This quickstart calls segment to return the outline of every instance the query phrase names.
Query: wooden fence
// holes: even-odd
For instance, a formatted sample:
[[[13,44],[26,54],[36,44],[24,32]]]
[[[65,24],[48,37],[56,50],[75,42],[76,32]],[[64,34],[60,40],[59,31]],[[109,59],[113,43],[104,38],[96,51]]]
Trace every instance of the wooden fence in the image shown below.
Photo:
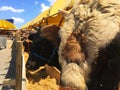
[[[5,79],[4,84],[4,86],[15,86],[15,90],[27,90],[27,86],[26,88],[27,85],[26,80],[27,82],[26,77],[26,75],[25,64],[23,52],[23,41],[22,43],[21,38],[19,34],[16,34],[15,37],[15,39],[13,43],[13,49],[12,47],[13,51],[14,55],[15,55],[16,65],[16,75],[15,79]]]

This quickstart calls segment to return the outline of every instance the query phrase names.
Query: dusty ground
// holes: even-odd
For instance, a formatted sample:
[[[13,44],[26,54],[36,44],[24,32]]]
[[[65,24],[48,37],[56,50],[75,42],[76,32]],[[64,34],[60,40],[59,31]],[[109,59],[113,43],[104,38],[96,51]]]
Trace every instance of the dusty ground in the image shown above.
[[[3,87],[3,81],[7,78],[14,78],[15,76],[15,63],[13,59],[12,60],[11,52],[12,50],[11,45],[12,47],[12,41],[11,40],[7,40],[7,47],[0,50],[0,90],[10,90],[10,87]]]

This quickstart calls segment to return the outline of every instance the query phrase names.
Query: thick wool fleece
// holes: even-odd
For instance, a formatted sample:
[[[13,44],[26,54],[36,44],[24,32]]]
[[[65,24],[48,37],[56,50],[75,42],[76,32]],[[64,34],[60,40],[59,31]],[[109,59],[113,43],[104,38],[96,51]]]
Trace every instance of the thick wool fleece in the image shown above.
[[[119,32],[120,28],[120,0],[78,0],[78,1],[73,7],[72,11],[67,15],[66,20],[63,26],[60,30],[59,33],[61,38],[61,42],[60,44],[58,54],[59,52],[59,61],[62,67],[61,78],[62,85],[71,87],[76,88],[79,90],[84,90],[87,88],[86,84],[88,76],[88,75],[90,72],[91,63],[98,57],[98,52],[100,48],[105,48],[115,37]],[[85,42],[86,46],[84,48],[83,44],[84,46],[83,42]],[[83,34],[85,38],[85,41],[82,36]],[[77,34],[74,34],[74,32],[77,32]],[[70,40],[70,38],[72,39],[74,40]]]

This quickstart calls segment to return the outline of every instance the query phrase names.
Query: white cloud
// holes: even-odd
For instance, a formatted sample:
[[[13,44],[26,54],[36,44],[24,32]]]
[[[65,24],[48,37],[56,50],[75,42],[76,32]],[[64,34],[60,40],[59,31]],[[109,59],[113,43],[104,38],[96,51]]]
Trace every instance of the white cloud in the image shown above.
[[[0,11],[11,11],[17,13],[25,12],[24,11],[24,9],[16,9],[12,7],[8,6],[2,6],[1,8],[0,6]]]
[[[53,5],[56,0],[46,0],[51,4],[49,5]]]
[[[49,9],[49,6],[44,5],[46,4],[41,3],[41,12],[45,11],[45,10]]]
[[[38,1],[33,2],[35,3],[36,6],[38,3]]]
[[[46,0],[48,1],[50,6],[48,6],[43,3],[42,2],[40,6],[41,8],[40,12],[42,12],[50,8],[51,4],[52,6],[56,0]]]
[[[14,19],[15,24],[22,23],[26,22],[24,20],[24,19],[18,17],[16,18],[17,17],[12,17],[12,19]]]

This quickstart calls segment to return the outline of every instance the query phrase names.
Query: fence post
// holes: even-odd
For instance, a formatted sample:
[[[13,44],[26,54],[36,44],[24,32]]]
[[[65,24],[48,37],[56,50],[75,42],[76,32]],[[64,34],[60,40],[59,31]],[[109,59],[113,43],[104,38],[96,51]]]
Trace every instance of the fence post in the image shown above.
[[[16,90],[22,90],[21,85],[22,87],[22,45],[23,45],[22,41],[17,41],[16,46],[17,46],[16,49],[17,53],[16,51]]]
[[[15,37],[14,44],[14,48],[15,52],[13,52],[17,55],[15,56],[16,60],[16,86],[15,90],[26,90],[26,85],[27,87],[26,82],[26,77],[25,64],[23,52],[23,41],[22,43],[21,38],[19,34],[16,34]]]

